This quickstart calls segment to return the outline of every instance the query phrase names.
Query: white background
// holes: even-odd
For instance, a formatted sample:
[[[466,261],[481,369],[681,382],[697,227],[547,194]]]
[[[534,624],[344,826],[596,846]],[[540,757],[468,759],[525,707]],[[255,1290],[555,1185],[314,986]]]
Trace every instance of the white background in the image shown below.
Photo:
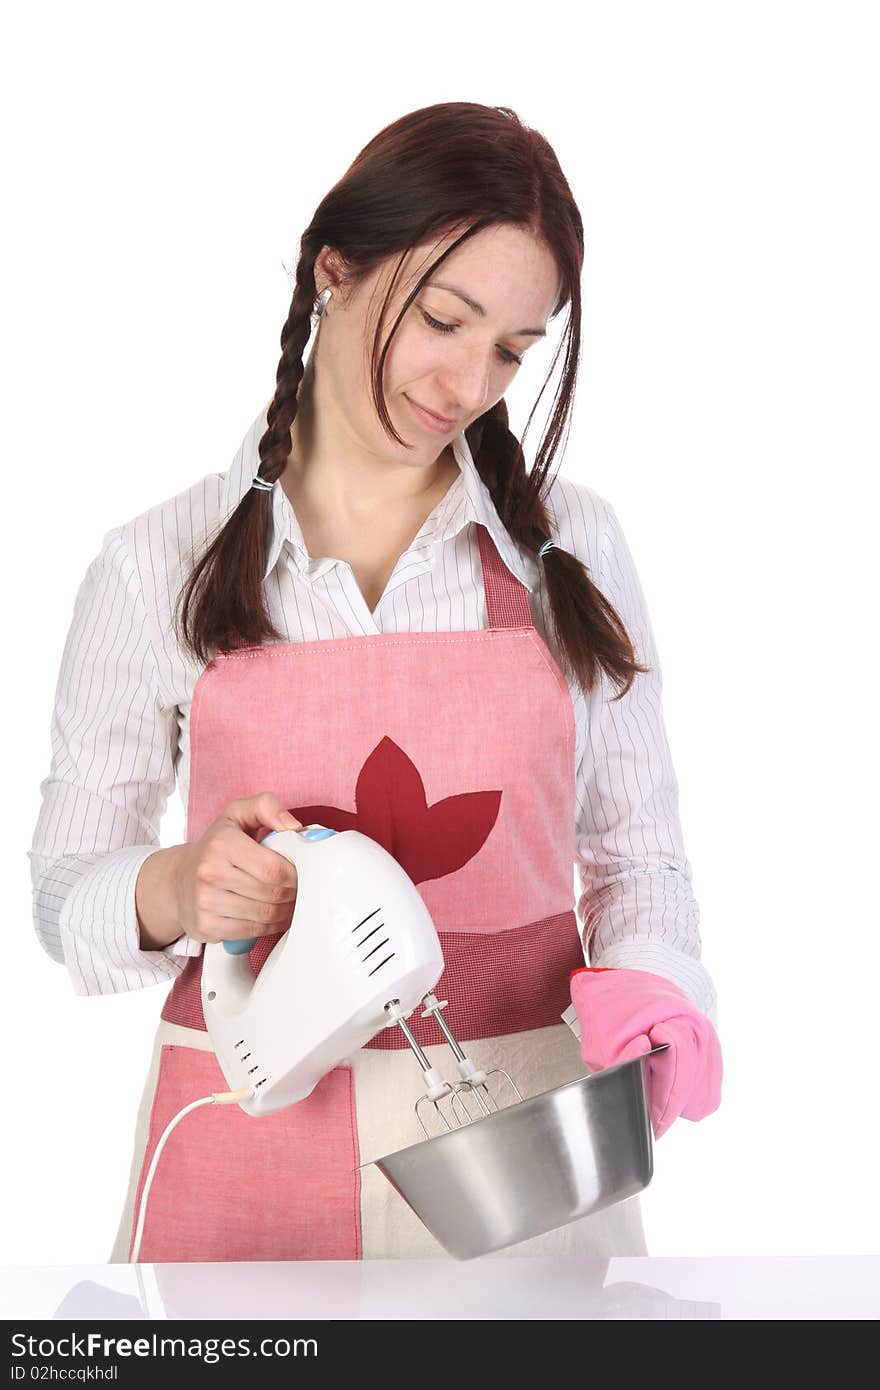
[[[868,1253],[880,1251],[876,1031],[878,982],[876,588],[874,580],[878,449],[878,7],[851,3],[547,3],[527,9],[448,2],[435,10],[385,3],[349,12],[288,4],[21,5],[5,27],[0,88],[5,139],[3,288],[5,677],[2,688],[7,777],[3,804],[5,1140],[0,1148],[4,1264],[99,1263],[108,1258],[125,1193],[135,1116],[165,986],[114,997],[76,998],[65,970],[42,952],[32,928],[28,849],[47,767],[55,682],[77,588],[106,531],[230,462],[247,427],[272,390],[300,234],[320,199],[377,129],[413,108],[452,98],[511,106],[553,144],[586,221],[583,360],[573,426],[561,470],[604,494],[618,511],[648,598],[664,675],[664,707],[708,965],[718,986],[725,1071],[723,1107],[700,1124],[679,1120],[657,1146],[655,1180],[642,1199],[651,1255]],[[559,335],[520,374],[509,405],[521,431]],[[161,828],[163,845],[183,840],[183,813],[176,797]],[[532,459],[544,415],[526,440]]]

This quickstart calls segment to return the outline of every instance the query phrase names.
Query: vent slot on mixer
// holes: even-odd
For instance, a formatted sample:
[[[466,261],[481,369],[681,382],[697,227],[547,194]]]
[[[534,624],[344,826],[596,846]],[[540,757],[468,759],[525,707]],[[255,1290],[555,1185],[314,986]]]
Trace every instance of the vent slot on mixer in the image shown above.
[[[259,1063],[255,1063],[246,1070],[249,1078],[253,1078],[254,1074],[262,1070]],[[249,1048],[246,1052],[239,1053],[239,1062],[244,1063],[253,1058],[252,1052]],[[252,1080],[251,1083],[256,1089],[265,1084],[268,1078],[264,1075],[258,1080]],[[234,1050],[248,1047],[247,1041],[244,1038],[237,1041],[234,1045]]]
[[[361,956],[362,963],[367,966],[372,957],[390,945],[390,937],[386,936],[382,938],[381,933],[385,928],[385,924],[382,920],[375,925],[370,925],[374,918],[381,912],[381,908],[377,907],[356,925],[352,932],[359,932],[367,926],[367,931],[356,943]],[[372,976],[392,959],[395,953],[392,949],[368,970],[368,976]],[[368,949],[364,955],[362,950],[372,941]]]

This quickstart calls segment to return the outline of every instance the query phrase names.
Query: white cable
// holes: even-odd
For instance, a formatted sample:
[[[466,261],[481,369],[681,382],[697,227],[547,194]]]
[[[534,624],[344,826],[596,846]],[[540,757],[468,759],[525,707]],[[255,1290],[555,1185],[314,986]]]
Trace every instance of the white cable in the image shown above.
[[[214,1093],[190,1103],[178,1112],[167,1125],[155,1149],[148,1171],[139,1205],[139,1214],[134,1242],[128,1263],[136,1263],[140,1248],[146,1212],[146,1204],[149,1191],[157,1166],[160,1155],[168,1137],[175,1126],[187,1113],[201,1106],[209,1104],[232,1104],[252,1097],[255,1093],[253,1086],[236,1091],[221,1093]]]

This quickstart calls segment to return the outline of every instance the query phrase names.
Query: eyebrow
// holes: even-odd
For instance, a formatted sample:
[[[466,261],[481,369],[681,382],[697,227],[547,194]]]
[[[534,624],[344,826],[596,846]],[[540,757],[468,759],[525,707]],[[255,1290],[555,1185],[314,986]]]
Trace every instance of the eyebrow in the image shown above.
[[[426,283],[426,288],[433,287],[448,291],[458,297],[475,313],[481,317],[486,317],[486,309],[460,289],[448,284],[433,280]],[[524,328],[514,332],[513,336],[523,336],[546,337],[546,330],[541,328]]]

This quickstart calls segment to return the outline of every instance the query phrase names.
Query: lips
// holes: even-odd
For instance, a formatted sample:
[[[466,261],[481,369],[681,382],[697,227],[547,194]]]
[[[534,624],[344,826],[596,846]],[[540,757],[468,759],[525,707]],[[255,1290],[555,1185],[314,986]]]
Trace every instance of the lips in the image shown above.
[[[456,424],[455,420],[445,417],[407,396],[410,403],[425,414],[439,428],[446,430],[450,429]]]

